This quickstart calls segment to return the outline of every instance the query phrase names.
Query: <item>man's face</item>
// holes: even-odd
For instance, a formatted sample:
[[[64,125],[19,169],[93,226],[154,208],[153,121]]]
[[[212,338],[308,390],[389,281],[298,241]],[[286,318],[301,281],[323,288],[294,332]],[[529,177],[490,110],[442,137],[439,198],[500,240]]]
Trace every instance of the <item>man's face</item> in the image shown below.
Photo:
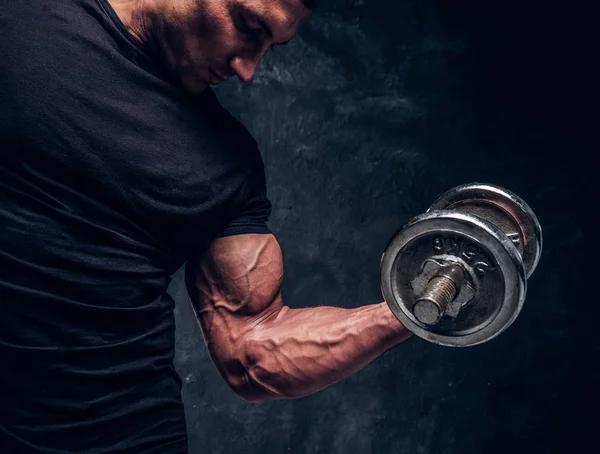
[[[165,6],[158,16],[153,22],[157,25],[159,42],[168,66],[178,76],[185,88],[193,92],[199,92],[208,85],[215,84],[236,75],[243,81],[249,81],[253,76],[257,66],[271,46],[284,43],[291,39],[311,11],[303,6],[302,0],[182,0],[178,2],[165,2]]]

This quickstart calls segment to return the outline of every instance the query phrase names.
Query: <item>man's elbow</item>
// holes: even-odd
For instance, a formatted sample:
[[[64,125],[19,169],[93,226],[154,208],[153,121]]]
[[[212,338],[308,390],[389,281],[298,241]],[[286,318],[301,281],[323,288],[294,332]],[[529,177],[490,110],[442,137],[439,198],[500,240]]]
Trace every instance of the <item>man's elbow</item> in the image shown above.
[[[245,373],[244,375],[236,378],[237,379],[225,378],[225,379],[231,390],[239,397],[243,400],[249,403],[258,403],[270,400],[269,394],[263,389],[253,383]]]
[[[298,397],[302,397],[290,382],[285,378],[288,376],[279,369],[279,362],[273,360],[276,355],[262,341],[254,342],[248,338],[245,350],[246,352],[240,360],[240,364],[243,369],[243,374],[237,378],[234,382],[230,381],[229,384],[238,395],[244,400],[251,403],[255,403],[276,400],[292,399]]]
[[[235,380],[229,379],[225,379],[230,388],[241,398],[248,403],[258,403],[267,401],[284,399],[288,397],[269,389],[268,389],[253,378],[253,373],[250,371],[245,374],[243,378],[239,378]]]
[[[221,376],[233,392],[245,401],[249,403],[257,403],[274,400],[290,398],[273,387],[269,383],[272,379],[272,374],[269,374],[267,369],[251,358],[247,355],[240,355],[243,357],[230,363],[235,363],[235,367],[231,367],[220,371]]]

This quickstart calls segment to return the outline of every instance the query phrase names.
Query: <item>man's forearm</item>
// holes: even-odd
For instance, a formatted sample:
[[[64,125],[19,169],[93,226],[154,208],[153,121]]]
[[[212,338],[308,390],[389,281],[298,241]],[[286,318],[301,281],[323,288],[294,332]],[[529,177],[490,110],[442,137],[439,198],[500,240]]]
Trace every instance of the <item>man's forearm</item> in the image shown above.
[[[244,358],[242,362],[247,372],[246,386],[237,390],[241,396],[250,401],[300,397],[320,390],[358,371],[389,349],[407,339],[412,334],[399,323],[386,304],[382,303],[351,309],[332,307],[317,307],[302,309],[291,309],[285,306],[257,322],[247,332],[243,345]]]

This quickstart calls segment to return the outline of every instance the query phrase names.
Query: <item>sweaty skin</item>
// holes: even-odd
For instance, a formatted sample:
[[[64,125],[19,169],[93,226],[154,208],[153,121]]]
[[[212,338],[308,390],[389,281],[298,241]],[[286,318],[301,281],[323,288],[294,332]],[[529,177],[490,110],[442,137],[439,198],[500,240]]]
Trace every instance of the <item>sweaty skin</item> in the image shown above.
[[[283,305],[281,291],[283,266],[280,246],[273,235],[245,234],[216,239],[203,256],[190,260],[186,268],[186,286],[212,359],[222,377],[242,398],[252,402],[271,399],[300,397],[320,390],[354,373],[411,335],[395,317],[385,302],[353,309],[325,306],[295,309]],[[189,92],[196,93],[236,74],[241,81],[249,81],[268,49],[291,39],[310,12],[300,0],[109,0],[116,13],[135,38],[159,53],[165,66]]]
[[[327,306],[293,309],[283,305],[281,290],[283,267],[281,248],[273,235],[259,234],[247,234],[216,239],[202,257],[188,262],[186,269],[186,285],[211,356],[220,374],[233,390],[244,399],[251,402],[283,398],[296,398],[316,392],[352,374],[367,365],[387,350],[407,339],[412,334],[397,321],[385,302],[353,309],[347,309]]]

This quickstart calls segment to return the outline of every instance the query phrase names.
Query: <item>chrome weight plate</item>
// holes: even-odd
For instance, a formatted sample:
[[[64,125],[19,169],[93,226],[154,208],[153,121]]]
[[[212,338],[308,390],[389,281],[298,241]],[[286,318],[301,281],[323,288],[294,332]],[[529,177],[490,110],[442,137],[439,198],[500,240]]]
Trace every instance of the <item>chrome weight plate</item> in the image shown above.
[[[441,195],[431,206],[427,212],[439,210],[452,210],[472,214],[488,221],[500,228],[513,243],[521,255],[527,278],[534,272],[538,264],[542,250],[542,231],[536,215],[527,203],[511,191],[494,185],[478,183],[472,183],[455,187]]]
[[[507,328],[517,317],[523,305],[526,292],[526,275],[520,255],[515,245],[499,227],[479,217],[453,210],[437,210],[425,213],[412,219],[389,241],[381,260],[381,289],[385,300],[398,320],[417,336],[440,345],[453,346],[470,346],[480,344],[494,338]],[[414,306],[420,294],[415,289],[427,266],[432,263],[459,264],[464,269],[467,283],[474,291],[458,310],[444,316],[434,325],[423,324],[414,314]],[[456,299],[460,301],[460,293]]]

